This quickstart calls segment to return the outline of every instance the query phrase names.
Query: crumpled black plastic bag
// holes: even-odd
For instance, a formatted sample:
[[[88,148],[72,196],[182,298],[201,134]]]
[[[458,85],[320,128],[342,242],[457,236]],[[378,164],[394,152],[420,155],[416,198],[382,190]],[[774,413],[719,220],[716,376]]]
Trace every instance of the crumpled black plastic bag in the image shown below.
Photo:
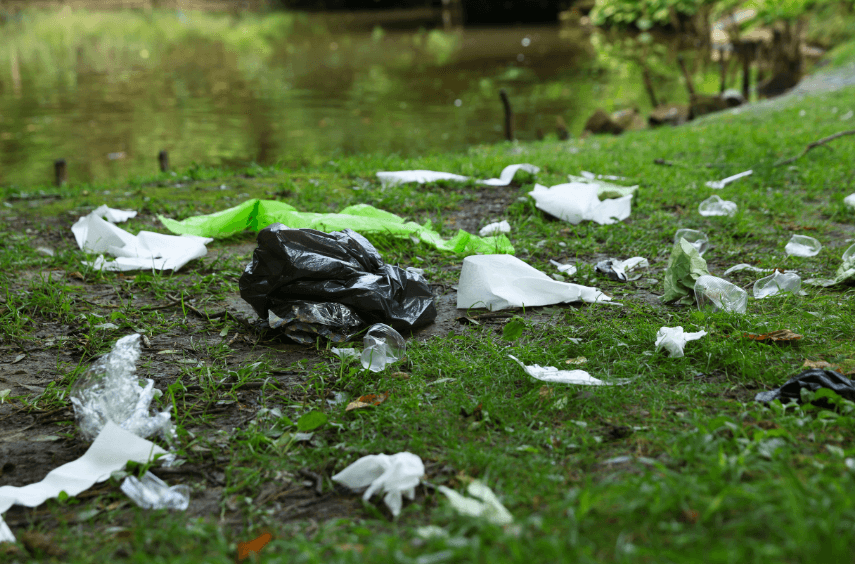
[[[361,235],[349,229],[338,232],[326,233],[310,229],[291,229],[277,222],[260,231],[257,238],[258,246],[239,281],[240,295],[262,319],[269,319],[269,310],[282,319],[295,318],[294,312],[317,304],[342,304],[353,311],[336,317],[352,320],[354,315],[366,324],[385,323],[399,331],[417,328],[433,321],[437,314],[432,292],[424,278],[417,274],[385,263],[371,243]],[[349,333],[353,327],[346,325],[331,329],[340,333]],[[310,307],[313,311],[342,309],[338,306]],[[294,319],[302,323],[308,319]]]
[[[755,401],[766,402],[771,402],[777,399],[784,403],[788,403],[793,401],[801,403],[801,389],[808,389],[814,392],[823,388],[830,389],[845,399],[855,402],[855,382],[835,371],[819,369],[809,369],[793,377],[778,389],[756,394]]]

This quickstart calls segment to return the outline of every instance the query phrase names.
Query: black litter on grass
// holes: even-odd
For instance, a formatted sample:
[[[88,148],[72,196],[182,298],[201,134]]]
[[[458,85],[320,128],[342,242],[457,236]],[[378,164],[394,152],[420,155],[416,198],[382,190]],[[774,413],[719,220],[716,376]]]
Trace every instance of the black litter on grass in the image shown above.
[[[348,229],[338,232],[326,233],[310,229],[291,229],[282,224],[273,224],[262,230],[257,237],[258,246],[239,281],[240,295],[262,319],[267,319],[272,327],[281,329],[295,341],[311,345],[319,334],[335,342],[343,341],[363,327],[374,323],[384,323],[399,331],[414,329],[432,322],[438,316],[430,286],[421,275],[384,262],[379,253],[364,236]]]
[[[810,369],[796,375],[779,388],[774,390],[758,393],[755,397],[755,401],[767,403],[778,399],[783,403],[788,403],[793,401],[801,403],[801,390],[805,389],[815,392],[823,388],[830,389],[845,399],[855,402],[855,382],[835,371],[819,369]]]

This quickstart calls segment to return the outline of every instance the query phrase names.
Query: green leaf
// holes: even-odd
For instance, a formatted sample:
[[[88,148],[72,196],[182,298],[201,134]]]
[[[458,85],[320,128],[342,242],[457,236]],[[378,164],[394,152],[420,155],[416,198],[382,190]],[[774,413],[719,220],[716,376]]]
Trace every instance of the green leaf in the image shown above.
[[[514,341],[520,338],[526,325],[524,320],[518,316],[515,316],[508,321],[504,327],[502,336],[504,340]]]
[[[300,432],[306,432],[311,431],[327,423],[328,419],[324,413],[317,411],[312,411],[301,416],[297,423],[297,427]]]

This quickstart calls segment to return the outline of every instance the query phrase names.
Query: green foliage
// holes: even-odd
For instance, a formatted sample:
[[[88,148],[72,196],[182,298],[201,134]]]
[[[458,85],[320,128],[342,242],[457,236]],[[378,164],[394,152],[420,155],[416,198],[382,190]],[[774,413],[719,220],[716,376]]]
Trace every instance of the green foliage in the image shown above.
[[[514,316],[503,326],[502,336],[504,340],[511,341],[515,341],[521,337],[526,325],[525,320],[518,316]]]

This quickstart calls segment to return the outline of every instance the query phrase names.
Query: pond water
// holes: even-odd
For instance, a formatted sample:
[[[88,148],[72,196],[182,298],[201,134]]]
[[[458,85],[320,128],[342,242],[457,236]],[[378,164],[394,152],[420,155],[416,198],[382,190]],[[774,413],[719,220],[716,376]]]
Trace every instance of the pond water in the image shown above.
[[[130,176],[156,173],[158,151],[167,149],[174,169],[195,163],[236,165],[330,161],[338,155],[368,152],[414,155],[504,141],[502,105],[497,92],[506,88],[516,115],[516,138],[534,140],[538,128],[553,136],[558,115],[577,136],[587,118],[597,107],[613,110],[634,106],[650,108],[634,65],[604,58],[603,51],[582,27],[545,26],[465,29],[455,33],[412,28],[347,25],[326,15],[257,17],[251,22],[218,22],[199,21],[190,34],[179,30],[212,15],[169,13],[146,17],[147,25],[172,30],[168,33],[116,30],[108,19],[99,29],[95,17],[70,15],[57,21],[59,39],[37,35],[50,32],[50,21],[19,28],[17,39],[0,48],[0,184],[25,186],[51,183],[54,159],[65,158],[70,182],[121,180]],[[682,102],[685,96],[676,76],[660,84],[660,97]]]

